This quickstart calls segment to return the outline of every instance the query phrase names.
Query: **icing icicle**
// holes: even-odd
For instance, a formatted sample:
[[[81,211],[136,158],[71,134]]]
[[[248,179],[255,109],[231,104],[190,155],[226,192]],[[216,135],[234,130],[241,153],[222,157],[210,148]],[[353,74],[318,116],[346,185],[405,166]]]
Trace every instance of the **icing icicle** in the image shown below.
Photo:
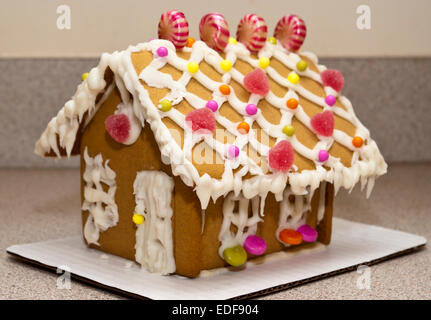
[[[88,244],[94,244],[99,245],[98,241],[100,233],[117,224],[119,218],[117,205],[115,201],[116,183],[115,179],[116,175],[108,165],[109,160],[104,162],[100,153],[94,159],[88,155],[87,146],[84,152],[85,170],[83,176],[85,182],[84,195],[82,210],[90,212],[84,227],[84,236]],[[109,189],[105,192],[102,184],[107,185]]]
[[[139,171],[133,184],[136,204],[135,210],[135,214],[139,215],[144,217],[144,222],[137,225],[136,235],[135,256],[137,262],[151,272],[165,275],[174,272],[176,268],[173,248],[172,225],[171,219],[173,214],[171,203],[174,184],[173,179],[164,172],[156,171]]]

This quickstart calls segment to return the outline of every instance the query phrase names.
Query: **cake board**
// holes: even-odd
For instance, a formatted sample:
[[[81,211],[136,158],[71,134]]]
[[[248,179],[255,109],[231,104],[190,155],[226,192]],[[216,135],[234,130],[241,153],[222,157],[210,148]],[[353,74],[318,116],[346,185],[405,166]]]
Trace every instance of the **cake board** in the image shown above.
[[[424,237],[390,229],[334,218],[334,231],[331,244],[327,246],[317,243],[307,245],[293,252],[280,252],[249,262],[241,271],[224,268],[202,272],[198,278],[192,279],[179,276],[161,276],[150,273],[131,261],[86,247],[81,236],[77,236],[35,243],[14,245],[7,249],[8,253],[33,265],[49,269],[55,272],[59,269],[69,268],[72,278],[135,298],[146,299],[182,299],[187,300],[200,299],[205,300],[242,299],[254,297],[287,289],[299,285],[356,269],[360,265],[371,265],[398,256],[410,253],[423,248],[427,242]]]

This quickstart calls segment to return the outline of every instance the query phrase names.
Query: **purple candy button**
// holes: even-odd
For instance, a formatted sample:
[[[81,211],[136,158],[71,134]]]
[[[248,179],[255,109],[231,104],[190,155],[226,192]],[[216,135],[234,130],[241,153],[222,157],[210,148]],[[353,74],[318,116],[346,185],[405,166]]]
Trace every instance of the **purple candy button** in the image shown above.
[[[248,104],[246,107],[246,113],[249,115],[255,115],[257,112],[257,106],[254,104]]]
[[[258,236],[254,235],[249,235],[244,242],[243,246],[246,251],[251,254],[256,255],[262,255],[266,250],[267,246],[265,240]]]
[[[296,230],[302,235],[302,237],[304,242],[312,242],[316,241],[318,234],[318,233],[315,229],[310,226],[306,224],[302,225]]]
[[[210,109],[211,111],[216,112],[218,109],[218,103],[214,100],[210,100],[206,103],[206,107]]]
[[[167,48],[162,46],[163,47],[159,47],[156,52],[158,53],[156,54],[160,57],[164,57],[168,55],[168,51]]]
[[[318,156],[320,162],[323,162],[327,161],[329,157],[329,153],[325,150],[320,150]]]

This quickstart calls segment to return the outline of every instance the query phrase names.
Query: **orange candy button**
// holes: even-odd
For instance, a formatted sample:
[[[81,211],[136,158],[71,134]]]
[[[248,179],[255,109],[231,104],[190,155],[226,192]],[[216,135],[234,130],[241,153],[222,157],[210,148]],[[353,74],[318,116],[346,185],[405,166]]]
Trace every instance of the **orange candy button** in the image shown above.
[[[291,109],[296,109],[298,105],[298,100],[297,100],[293,98],[286,100],[286,106]]]
[[[186,42],[186,47],[187,47],[191,48],[195,42],[195,39],[191,37],[189,37]]]
[[[291,245],[297,245],[301,243],[302,241],[302,235],[298,231],[291,229],[283,229],[279,234],[279,238],[285,243]]]
[[[219,89],[222,94],[225,95],[229,95],[230,93],[230,87],[228,85],[222,84],[224,85],[220,85]]]
[[[361,137],[357,136],[355,136],[352,141],[352,143],[356,148],[360,148],[363,144],[363,139]]]
[[[242,134],[247,134],[249,131],[250,127],[248,123],[246,122],[243,122],[239,123],[237,127],[238,131]]]

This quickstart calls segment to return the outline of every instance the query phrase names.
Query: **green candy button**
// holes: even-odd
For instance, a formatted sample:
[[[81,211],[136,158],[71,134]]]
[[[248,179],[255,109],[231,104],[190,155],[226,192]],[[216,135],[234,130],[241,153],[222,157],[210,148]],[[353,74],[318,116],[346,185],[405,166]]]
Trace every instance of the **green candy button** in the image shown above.
[[[307,64],[304,60],[300,60],[297,64],[296,66],[299,71],[305,71],[307,68]]]
[[[226,248],[223,252],[223,255],[226,262],[235,267],[243,265],[247,260],[247,254],[243,247],[240,244],[236,246],[230,248]]]

